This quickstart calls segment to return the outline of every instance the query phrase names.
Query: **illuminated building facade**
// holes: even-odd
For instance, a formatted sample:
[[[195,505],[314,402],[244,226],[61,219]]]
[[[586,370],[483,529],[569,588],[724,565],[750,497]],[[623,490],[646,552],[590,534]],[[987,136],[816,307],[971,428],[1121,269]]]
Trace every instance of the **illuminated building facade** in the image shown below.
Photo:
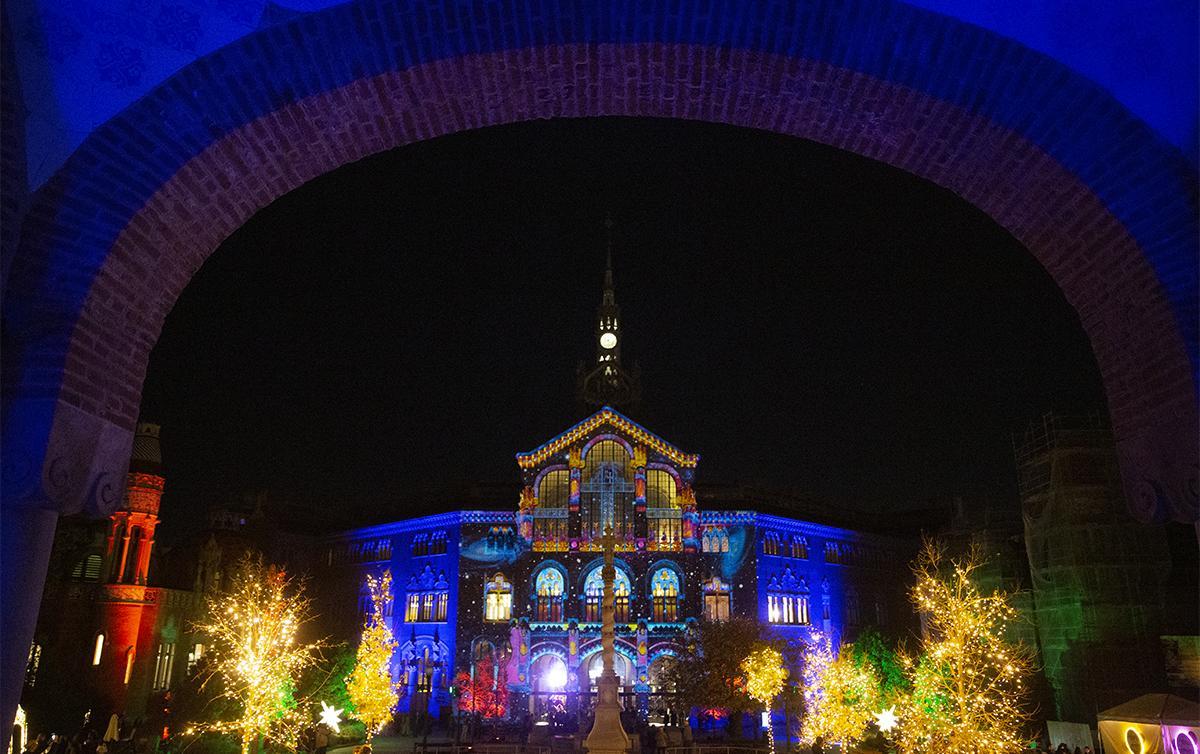
[[[659,675],[663,658],[680,653],[697,621],[748,615],[770,625],[784,638],[807,637],[812,630],[850,638],[861,626],[907,626],[904,581],[911,542],[746,510],[702,510],[693,486],[699,456],[684,452],[607,406],[535,450],[516,456],[524,484],[516,511],[465,511],[435,515],[341,533],[328,541],[324,614],[345,617],[332,631],[351,637],[369,606],[364,578],[390,568],[396,581],[391,626],[399,642],[395,673],[402,686],[401,711],[441,713],[450,708],[455,677],[487,677],[506,684],[512,699],[529,698],[534,711],[549,697],[592,690],[600,668],[601,534],[610,525],[618,539],[616,565],[617,672],[629,703],[651,708],[662,687]]]
[[[390,568],[394,578],[393,631],[399,642],[395,673],[402,690],[401,711],[443,714],[451,708],[455,680],[484,678],[507,687],[511,711],[541,709],[550,697],[577,699],[593,689],[600,670],[601,537],[610,526],[616,538],[616,669],[627,702],[644,710],[655,705],[664,658],[680,653],[699,620],[746,616],[772,625],[783,638],[800,638],[817,629],[837,639],[867,625],[888,629],[910,614],[904,585],[911,542],[754,511],[753,503],[734,509],[698,496],[694,483],[700,456],[678,448],[606,404],[635,402],[640,392],[637,377],[622,366],[619,350],[624,332],[614,293],[610,260],[596,323],[597,359],[591,370],[581,369],[578,385],[581,403],[602,406],[585,419],[531,451],[515,456],[522,483],[516,509],[447,513],[343,532],[327,542],[321,612],[331,617],[326,630],[338,637],[354,637],[370,604],[365,577]],[[778,507],[765,496],[758,504]]]

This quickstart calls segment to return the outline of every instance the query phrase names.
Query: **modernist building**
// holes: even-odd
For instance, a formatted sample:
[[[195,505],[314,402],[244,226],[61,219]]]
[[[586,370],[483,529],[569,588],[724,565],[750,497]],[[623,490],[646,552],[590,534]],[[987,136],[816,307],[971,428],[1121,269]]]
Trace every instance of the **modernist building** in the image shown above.
[[[625,694],[645,708],[660,690],[662,659],[680,653],[697,621],[744,615],[773,625],[786,638],[801,638],[818,629],[836,640],[866,625],[887,626],[909,614],[905,585],[911,542],[761,512],[705,505],[695,486],[700,457],[680,448],[607,405],[533,450],[515,456],[523,485],[516,505],[507,510],[457,511],[344,532],[327,541],[321,587],[331,634],[354,636],[369,605],[365,576],[390,570],[395,581],[391,624],[399,643],[395,672],[403,687],[402,711],[442,713],[451,707],[453,679],[463,675],[495,679],[536,709],[540,699],[589,691],[600,671],[601,538],[611,527],[616,551],[617,670]],[[639,395],[638,379],[621,365],[620,348],[624,333],[609,267],[596,326],[597,358],[591,370],[580,370],[580,398],[586,403],[629,402]]]

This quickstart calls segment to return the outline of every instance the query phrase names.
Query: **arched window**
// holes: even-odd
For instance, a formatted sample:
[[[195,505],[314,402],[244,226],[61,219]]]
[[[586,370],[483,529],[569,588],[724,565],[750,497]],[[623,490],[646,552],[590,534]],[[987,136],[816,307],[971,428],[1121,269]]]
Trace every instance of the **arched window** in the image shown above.
[[[485,621],[500,622],[511,620],[512,592],[511,584],[507,581],[502,573],[497,573],[485,586]]]
[[[585,457],[581,490],[581,516],[582,532],[585,537],[594,540],[604,535],[604,509],[611,501],[614,535],[619,539],[626,539],[633,535],[633,502],[635,489],[630,458],[623,445],[613,440],[602,440],[591,447]]]
[[[731,607],[731,597],[729,584],[723,582],[719,576],[714,575],[705,583],[703,588],[704,594],[705,618],[711,621],[723,621],[729,619]]]
[[[844,602],[844,617],[847,625],[854,626],[858,625],[860,621],[860,610],[858,597],[856,592],[852,589],[848,588],[845,593]]]
[[[96,635],[93,652],[92,665],[96,666],[100,665],[102,657],[105,640],[105,635],[101,632]]]
[[[658,622],[674,622],[677,618],[680,589],[679,577],[673,569],[661,567],[655,570],[651,580],[651,592],[653,603],[653,621]]]
[[[603,565],[598,565],[590,571],[585,580],[584,586],[585,602],[585,622],[601,622],[602,617],[601,613],[604,585],[602,573]],[[613,582],[615,622],[620,623],[629,623],[629,598],[631,590],[628,575],[620,568],[616,568]]]
[[[806,538],[802,536],[794,535],[791,540],[791,557],[801,559],[808,559],[808,548]]]
[[[540,481],[537,494],[539,509],[546,508],[561,508],[567,506],[569,499],[569,470],[554,470],[546,473]]]
[[[795,578],[790,569],[785,569],[782,577],[772,576],[768,584],[768,619],[770,623],[804,625],[810,624],[808,589],[802,579]]]
[[[154,676],[152,688],[156,690],[169,689],[173,673],[175,644],[163,642],[159,644],[156,656]]]
[[[838,545],[833,542],[825,542],[824,557],[825,562],[833,564],[841,564],[841,554]]]
[[[123,682],[126,686],[130,681],[133,669],[135,655],[133,647],[129,647],[126,651],[125,656],[125,666]]]
[[[419,534],[413,539],[412,546],[412,554],[415,556],[423,556],[429,553],[428,534]]]
[[[126,552],[124,567],[120,581],[123,583],[132,583],[137,573],[137,562],[142,539],[144,535],[143,529],[140,527],[133,527]]]
[[[535,547],[540,550],[567,550],[568,532],[569,470],[554,470],[546,473],[539,484],[538,491],[538,502],[534,512],[534,537]]]
[[[702,551],[716,553],[729,552],[729,541],[728,530],[723,526],[710,526],[705,531],[702,538]]]
[[[767,532],[763,540],[763,553],[766,555],[780,555],[780,540],[777,532]]]
[[[550,622],[563,622],[564,579],[562,573],[555,567],[546,567],[539,572],[535,581],[535,588],[537,600],[536,620]]]
[[[647,469],[646,474],[646,499],[648,507],[657,508],[672,508],[676,506],[676,485],[674,477],[667,471],[660,469]]]

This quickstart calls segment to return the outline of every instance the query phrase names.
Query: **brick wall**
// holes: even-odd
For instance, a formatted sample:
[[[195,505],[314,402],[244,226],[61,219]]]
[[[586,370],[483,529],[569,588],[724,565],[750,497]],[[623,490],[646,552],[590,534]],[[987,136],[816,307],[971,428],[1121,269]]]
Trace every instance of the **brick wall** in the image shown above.
[[[1146,517],[1181,499],[1182,515],[1195,515],[1196,175],[1181,155],[1094,85],[1053,61],[993,34],[932,13],[882,0],[717,6],[692,1],[601,4],[591,14],[572,3],[509,1],[472,10],[423,1],[362,0],[264,29],[189,66],[91,135],[37,196],[27,215],[4,303],[6,395],[56,401],[111,425],[132,428],[151,346],[178,294],[210,252],[259,208],[315,176],[384,149],[471,128],[538,118],[620,115],[700,119],[776,131],[833,145],[901,167],[953,191],[985,211],[1023,243],[1058,281],[1091,339],[1107,390],[1129,496]]]

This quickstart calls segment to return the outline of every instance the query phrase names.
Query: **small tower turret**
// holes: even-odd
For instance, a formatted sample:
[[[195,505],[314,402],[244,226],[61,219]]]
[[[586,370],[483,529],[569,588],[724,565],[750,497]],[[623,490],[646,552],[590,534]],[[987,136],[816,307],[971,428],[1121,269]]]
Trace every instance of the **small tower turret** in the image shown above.
[[[607,220],[608,236],[607,257],[601,303],[597,311],[595,334],[597,353],[595,365],[589,369],[580,368],[577,388],[580,401],[590,407],[611,406],[627,408],[640,400],[640,382],[637,368],[628,370],[621,363],[621,349],[624,338],[623,324],[620,314],[620,309],[616,302],[613,282],[611,220]]]

